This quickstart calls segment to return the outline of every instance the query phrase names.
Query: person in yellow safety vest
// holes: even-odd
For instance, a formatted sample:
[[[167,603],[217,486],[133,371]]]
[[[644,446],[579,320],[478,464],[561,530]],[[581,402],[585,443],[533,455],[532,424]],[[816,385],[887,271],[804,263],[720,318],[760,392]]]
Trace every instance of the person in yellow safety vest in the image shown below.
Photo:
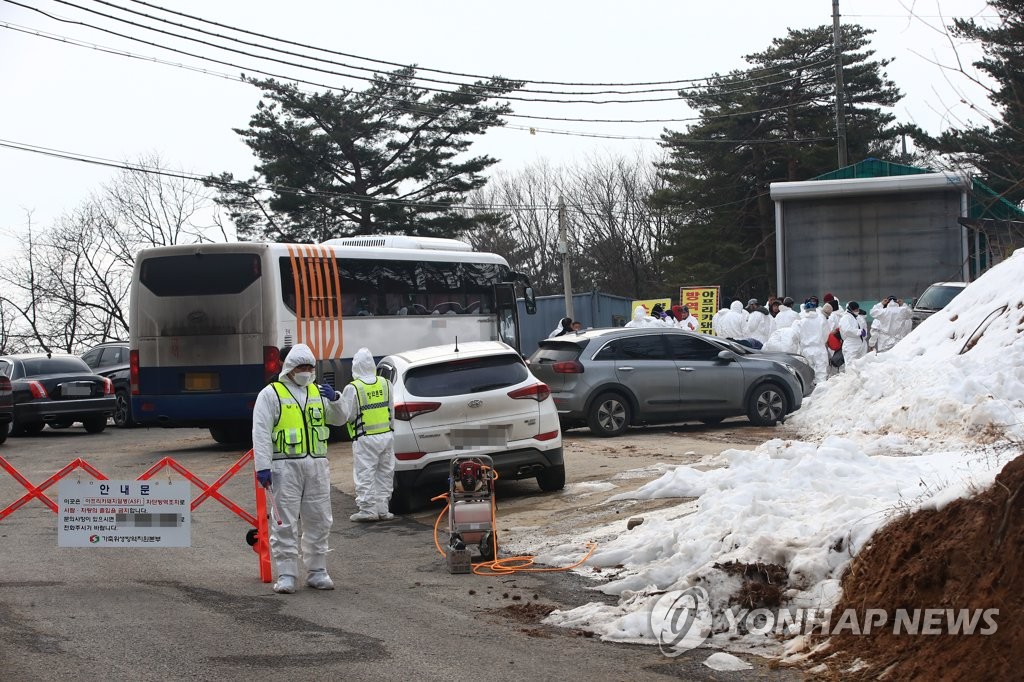
[[[333,522],[330,499],[330,475],[327,457],[328,424],[342,425],[345,418],[339,403],[327,401],[313,382],[316,360],[310,348],[303,343],[282,350],[283,364],[278,380],[261,389],[254,406],[252,432],[255,470],[258,482],[273,495],[272,513],[275,517],[270,524],[270,545],[277,576],[273,589],[276,593],[295,593],[298,570],[298,535],[301,522],[302,557],[307,573],[306,585],[319,590],[329,590],[335,587],[327,571],[328,536]]]
[[[365,346],[354,354],[352,367],[353,381],[344,387],[340,402],[349,425],[349,431],[353,441],[353,473],[358,511],[350,516],[351,521],[362,522],[394,519],[394,515],[389,510],[389,502],[392,494],[395,463],[393,429],[394,406],[391,384],[383,377],[377,376],[373,355]]]

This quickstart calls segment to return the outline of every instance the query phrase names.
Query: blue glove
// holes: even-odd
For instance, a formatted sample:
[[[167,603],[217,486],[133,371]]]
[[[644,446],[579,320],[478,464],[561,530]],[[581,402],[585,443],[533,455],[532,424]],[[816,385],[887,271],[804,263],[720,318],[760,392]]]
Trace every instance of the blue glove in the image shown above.
[[[861,329],[860,332],[860,338],[865,338],[867,333],[865,329]]]
[[[329,401],[333,401],[337,400],[340,394],[331,386],[328,384],[319,384],[318,387],[323,397]]]
[[[272,473],[270,469],[264,469],[256,472],[256,476],[259,483],[262,487],[267,488],[271,486],[272,482]]]

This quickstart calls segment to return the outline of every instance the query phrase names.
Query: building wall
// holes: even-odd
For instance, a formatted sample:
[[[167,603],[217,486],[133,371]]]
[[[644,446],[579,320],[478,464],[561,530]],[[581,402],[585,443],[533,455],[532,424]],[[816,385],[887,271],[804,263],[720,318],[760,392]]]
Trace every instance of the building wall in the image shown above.
[[[926,286],[936,281],[961,280],[966,256],[963,250],[963,228],[956,222],[961,213],[961,193],[957,191],[920,191],[848,197],[811,197],[781,201],[784,283],[780,295],[789,295],[800,301],[812,294],[820,296],[831,291],[841,300],[876,300],[890,294],[907,297],[917,296]]]
[[[632,313],[630,306],[632,299],[598,292],[585,292],[573,294],[574,318],[582,323],[584,328],[596,328],[616,326],[619,321],[623,324],[631,318]],[[533,315],[526,315],[523,299],[518,299],[520,326],[521,352],[528,357],[538,348],[539,342],[547,337],[565,315],[565,298],[561,295],[537,297],[537,313]]]

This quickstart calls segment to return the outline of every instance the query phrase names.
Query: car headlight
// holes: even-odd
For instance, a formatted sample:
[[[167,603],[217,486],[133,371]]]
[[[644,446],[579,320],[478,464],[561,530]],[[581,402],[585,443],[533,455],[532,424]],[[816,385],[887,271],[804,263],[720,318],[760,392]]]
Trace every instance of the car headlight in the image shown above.
[[[783,363],[779,363],[783,367],[792,375],[799,380],[799,374],[798,370],[794,367],[788,364]]]

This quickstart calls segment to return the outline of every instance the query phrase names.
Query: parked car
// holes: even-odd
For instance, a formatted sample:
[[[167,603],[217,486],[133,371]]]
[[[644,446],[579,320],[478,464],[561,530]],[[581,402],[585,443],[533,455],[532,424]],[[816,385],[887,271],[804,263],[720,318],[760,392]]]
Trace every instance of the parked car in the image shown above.
[[[448,490],[449,469],[452,458],[477,455],[490,455],[501,480],[535,478],[543,491],[563,489],[565,478],[561,432],[558,417],[547,386],[532,376],[522,357],[511,347],[499,342],[469,342],[413,350],[386,356],[378,362],[378,373],[392,382],[395,407],[395,437],[396,468],[391,510],[401,514],[419,506],[432,496]]]
[[[0,355],[0,373],[10,380],[12,387],[13,409],[12,435],[37,434],[48,424],[53,428],[66,428],[80,421],[90,434],[104,431],[108,419],[114,412],[116,401],[111,380],[95,374],[81,358],[71,355],[44,354]]]
[[[130,388],[130,375],[129,346],[127,342],[121,341],[100,343],[81,355],[86,364],[96,373],[112,380],[114,388],[116,403],[113,419],[115,426],[122,428],[127,428],[133,426],[134,422],[131,411]]]
[[[912,328],[916,328],[923,320],[942,309],[966,288],[967,284],[963,282],[940,282],[931,285],[916,299],[912,308]]]
[[[13,409],[12,386],[10,379],[6,376],[0,373],[0,444],[6,440],[13,417]]]
[[[528,361],[531,372],[549,386],[564,428],[585,424],[598,436],[620,436],[631,424],[694,420],[716,423],[727,417],[746,415],[756,425],[774,425],[801,406],[803,396],[811,390],[812,369],[797,355],[757,352],[734,342],[694,332],[668,328],[608,328],[543,340]]]

